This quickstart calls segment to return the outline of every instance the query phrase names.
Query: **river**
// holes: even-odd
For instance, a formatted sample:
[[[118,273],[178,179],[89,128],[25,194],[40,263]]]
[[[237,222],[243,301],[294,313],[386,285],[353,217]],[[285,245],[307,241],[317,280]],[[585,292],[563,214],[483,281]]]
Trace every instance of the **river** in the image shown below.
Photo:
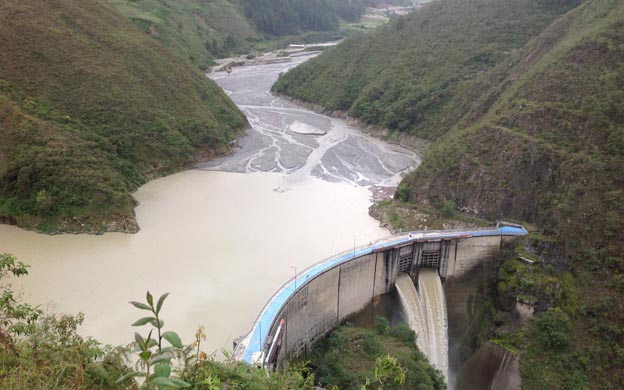
[[[181,173],[153,181],[141,187],[134,195],[140,203],[136,210],[141,231],[134,235],[111,233],[98,236],[82,235],[62,235],[50,236],[22,230],[13,226],[0,225],[0,252],[12,253],[32,267],[29,275],[13,282],[26,301],[56,312],[85,313],[86,319],[79,332],[106,343],[121,344],[132,342],[134,329],[129,324],[143,315],[127,303],[131,300],[142,300],[147,289],[156,294],[171,292],[162,312],[166,328],[178,331],[185,343],[191,343],[196,326],[203,325],[207,328],[206,353],[230,348],[234,339],[248,331],[262,305],[281,284],[299,270],[336,252],[388,235],[366,212],[372,201],[369,186],[395,186],[402,173],[413,168],[420,160],[414,153],[363,135],[342,120],[319,115],[270,94],[268,90],[279,74],[310,57],[301,55],[288,62],[235,68],[231,75],[220,73],[211,75],[226,91],[249,118],[252,128],[240,138],[238,147],[228,156]]]

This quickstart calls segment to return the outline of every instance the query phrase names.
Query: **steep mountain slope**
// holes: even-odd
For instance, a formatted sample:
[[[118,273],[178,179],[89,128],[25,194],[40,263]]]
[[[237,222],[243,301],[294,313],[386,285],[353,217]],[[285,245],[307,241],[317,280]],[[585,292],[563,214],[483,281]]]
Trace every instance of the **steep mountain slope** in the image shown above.
[[[499,7],[509,8],[512,2],[491,0],[487,12],[467,12],[467,3],[475,7],[485,2],[458,2],[451,0],[432,4],[425,12],[400,20],[367,38],[355,38],[282,77],[274,89],[339,109],[345,109],[369,123],[424,136],[436,141],[423,160],[423,164],[403,181],[397,195],[402,201],[439,207],[455,204],[458,209],[490,219],[506,218],[534,224],[536,231],[526,245],[529,252],[543,262],[520,272],[508,264],[518,275],[514,289],[503,277],[494,289],[499,295],[514,291],[513,300],[524,294],[538,298],[540,313],[537,319],[497,340],[520,355],[524,388],[620,388],[624,386],[624,309],[622,298],[624,291],[624,94],[624,3],[616,0],[589,0],[582,2],[552,1],[524,2],[525,11],[499,13],[495,25],[482,18]],[[449,23],[460,8],[467,20]],[[364,65],[368,58],[375,66]],[[550,16],[538,9],[551,10]]]
[[[367,123],[386,127],[392,130],[409,131],[423,137],[434,138],[450,128],[466,106],[459,105],[451,99],[465,88],[465,82],[481,72],[507,60],[513,51],[518,49],[556,18],[578,3],[578,1],[523,0],[510,2],[495,0],[479,0],[467,2],[462,0],[435,1],[419,11],[398,19],[368,35],[354,38],[284,75],[274,86],[274,91],[319,104],[334,110],[344,110]]]
[[[413,184],[411,198],[425,200],[425,194],[444,193],[443,199],[455,199],[460,205],[492,217],[504,216],[537,223],[549,234],[567,234],[565,242],[581,244],[575,235],[589,225],[587,240],[594,242],[605,235],[595,227],[605,225],[604,215],[609,204],[624,204],[619,190],[623,189],[622,165],[624,138],[622,120],[624,113],[624,75],[622,43],[623,35],[622,6],[616,6],[616,1],[600,0],[589,2],[554,23],[508,62],[477,79],[471,84],[471,89],[481,91],[475,97],[471,115],[432,148],[428,161],[406,183]],[[580,209],[592,210],[580,221],[574,217]],[[461,188],[449,186],[450,182],[461,183]],[[608,202],[605,196],[614,198]],[[483,112],[478,120],[473,119]]]
[[[246,19],[237,3],[225,0],[179,0],[175,1],[161,0],[111,0],[112,4],[123,14],[141,29],[164,45],[173,49],[196,65],[203,67],[216,57],[229,55],[231,51],[247,50],[253,42],[261,38],[256,31],[255,26]]]
[[[0,4],[0,96],[2,101],[0,121],[0,214],[20,225],[54,230],[99,231],[108,229],[133,230],[133,200],[129,193],[146,180],[180,168],[193,162],[197,152],[211,153],[226,146],[246,121],[244,117],[220,89],[196,70],[136,28],[125,18],[105,3],[64,0],[45,2],[9,0]]]
[[[618,388],[624,386],[623,356],[621,347],[624,343],[624,308],[622,297],[624,290],[624,21],[624,4],[611,0],[588,1],[553,24],[505,66],[500,67],[475,83],[473,88],[482,90],[472,113],[485,113],[479,121],[468,120],[449,133],[430,150],[422,166],[402,183],[411,201],[439,204],[450,200],[463,209],[471,210],[489,218],[512,218],[536,224],[543,236],[534,238],[531,244],[544,261],[542,268],[550,275],[559,278],[563,271],[570,271],[574,277],[572,286],[565,290],[563,279],[552,285],[572,297],[567,303],[554,301],[554,305],[563,307],[572,320],[566,344],[552,351],[535,341],[541,332],[533,328],[518,332],[511,346],[522,351],[524,387],[537,388],[548,382],[553,388]]]

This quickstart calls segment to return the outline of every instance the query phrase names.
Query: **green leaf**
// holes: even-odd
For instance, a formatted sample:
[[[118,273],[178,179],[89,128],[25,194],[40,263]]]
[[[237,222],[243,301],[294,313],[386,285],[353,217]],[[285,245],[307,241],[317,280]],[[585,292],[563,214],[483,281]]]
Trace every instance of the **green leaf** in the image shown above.
[[[144,351],[140,353],[139,356],[143,361],[149,361],[150,358],[152,354],[150,351]]]
[[[169,378],[169,377],[171,373],[171,368],[170,364],[166,363],[159,363],[154,366],[154,374],[156,377],[160,377]]]
[[[160,311],[165,300],[168,297],[169,293],[166,293],[162,295],[158,300],[156,308],[156,312],[157,314],[161,312]]]
[[[153,357],[154,358],[150,359],[149,364],[152,365],[153,365],[160,362],[165,362],[163,361],[169,362],[172,358],[172,356],[167,354],[163,354]]]
[[[149,339],[147,343],[147,347],[148,349],[154,347],[158,345],[157,341],[154,339]]]
[[[130,304],[131,304],[137,308],[143,310],[151,311],[152,310],[151,307],[143,303],[135,301],[131,301]]]
[[[190,387],[192,386],[188,383],[180,379],[176,378],[170,378],[171,381],[180,387]]]
[[[117,384],[121,383],[129,379],[136,377],[144,377],[145,375],[145,373],[141,372],[131,372],[124,375],[118,379],[116,379],[118,380],[114,383]]]
[[[176,388],[177,388],[181,387],[177,385],[172,381],[168,378],[161,377],[157,377],[152,381],[150,381],[150,385],[159,386],[168,386]]]
[[[148,323],[150,323],[153,319],[155,322],[155,318],[153,317],[143,317],[131,325],[134,326],[142,326]]]
[[[138,346],[143,350],[145,349],[145,341],[143,337],[137,332],[135,332],[135,340]]]
[[[172,331],[168,331],[164,333],[163,332],[162,337],[166,340],[174,347],[179,348],[183,348],[183,345],[181,340],[177,333],[176,333]]]
[[[161,319],[157,321],[155,318],[153,318],[149,321],[151,325],[157,328],[158,328],[162,329],[164,326],[164,320]]]
[[[151,308],[150,307],[150,311],[152,307],[153,309],[153,297],[149,291],[147,291],[146,298],[147,301]]]

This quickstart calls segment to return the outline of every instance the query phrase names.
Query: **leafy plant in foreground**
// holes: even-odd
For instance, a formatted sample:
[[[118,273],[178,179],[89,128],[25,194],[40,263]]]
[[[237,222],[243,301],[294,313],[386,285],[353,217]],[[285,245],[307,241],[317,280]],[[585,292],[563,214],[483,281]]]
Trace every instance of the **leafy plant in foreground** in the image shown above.
[[[3,286],[0,289],[0,344],[9,343],[10,337],[4,331],[12,332],[19,335],[24,332],[25,328],[30,324],[37,320],[43,313],[39,307],[34,307],[18,301],[13,290]],[[27,275],[29,266],[19,261],[13,256],[9,254],[0,253],[0,280],[4,279],[8,276],[18,277]]]
[[[146,303],[132,301],[131,304],[141,310],[149,311],[152,315],[138,319],[132,326],[136,326],[153,325],[146,338],[135,331],[135,339],[136,345],[135,349],[144,368],[144,371],[134,371],[127,374],[118,379],[118,383],[122,382],[131,378],[140,377],[146,378],[141,388],[148,390],[158,388],[159,390],[184,388],[192,386],[190,384],[176,377],[171,376],[172,368],[171,360],[174,358],[173,354],[174,348],[181,349],[183,345],[178,334],[172,331],[167,331],[163,332],[164,322],[159,316],[163,304],[169,293],[163,294],[158,300],[155,306],[153,297],[148,290],[146,297]],[[168,342],[170,346],[163,347],[163,339]],[[152,338],[155,329],[158,336]]]
[[[84,314],[77,315],[46,313],[40,308],[22,301],[19,294],[12,289],[9,279],[28,275],[29,266],[19,261],[10,254],[0,253],[0,389],[24,390],[72,389],[105,390],[120,390],[128,388],[120,384],[115,384],[115,380],[129,371],[125,364],[126,360],[126,348],[105,346],[90,338],[85,339],[78,334],[77,330],[84,320]]]

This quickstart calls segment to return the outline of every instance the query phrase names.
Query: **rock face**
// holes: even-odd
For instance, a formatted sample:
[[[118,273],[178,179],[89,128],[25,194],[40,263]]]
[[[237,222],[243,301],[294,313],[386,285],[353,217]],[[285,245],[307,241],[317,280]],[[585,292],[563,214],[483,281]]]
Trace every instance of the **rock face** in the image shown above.
[[[516,301],[513,308],[512,312],[513,318],[522,323],[531,318],[535,311],[535,306],[530,303],[520,301]]]
[[[520,366],[519,357],[511,351],[494,344],[488,342],[479,349],[463,366],[457,376],[457,384],[455,388],[465,390],[496,390],[500,389],[513,390],[520,390],[522,383],[520,373]]]

